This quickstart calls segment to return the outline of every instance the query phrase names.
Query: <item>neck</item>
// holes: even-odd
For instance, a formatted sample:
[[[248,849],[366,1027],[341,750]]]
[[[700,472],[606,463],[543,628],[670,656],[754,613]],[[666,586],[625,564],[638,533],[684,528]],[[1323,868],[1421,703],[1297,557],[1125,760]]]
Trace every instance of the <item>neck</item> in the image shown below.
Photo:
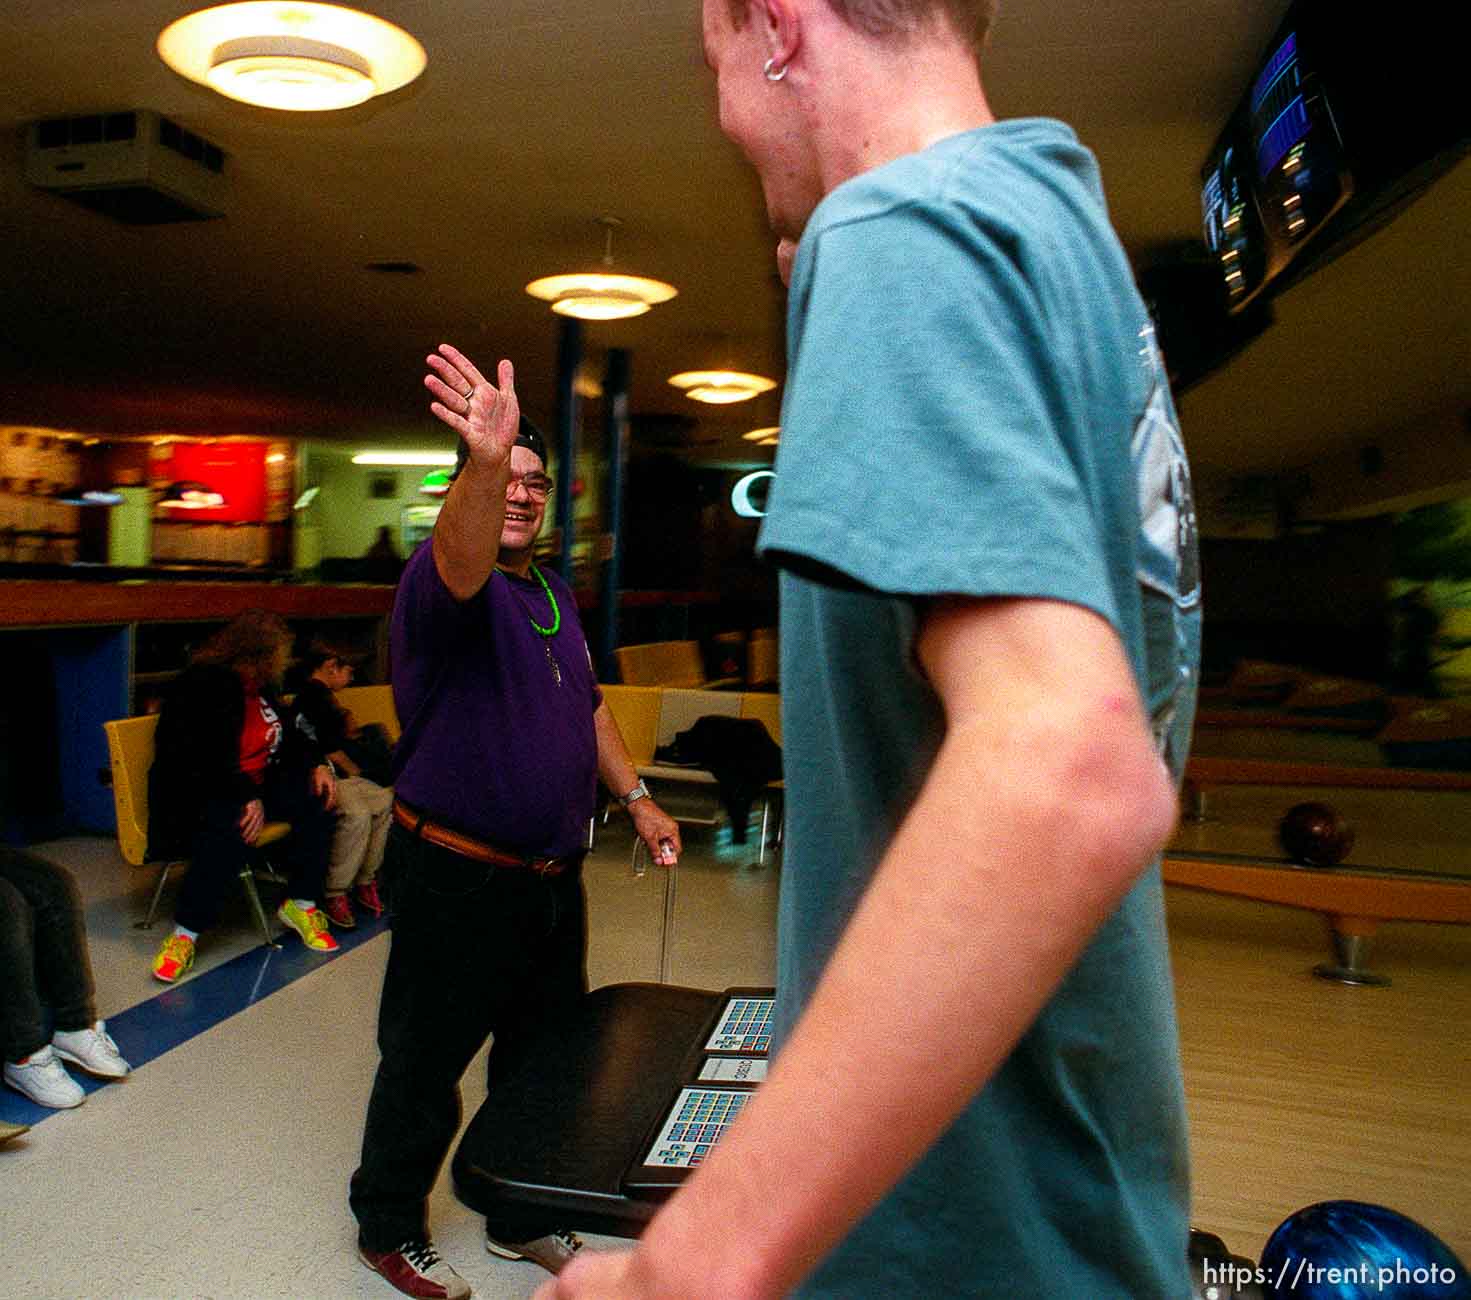
[[[528,549],[521,551],[513,551],[502,549],[497,556],[496,568],[522,578],[528,577],[532,564],[532,551]]]
[[[906,155],[922,151],[941,140],[995,122],[981,84],[979,67],[972,49],[960,41],[918,39],[898,53],[885,45],[857,38],[841,59],[820,70],[814,82],[814,139],[823,194],[852,177]]]

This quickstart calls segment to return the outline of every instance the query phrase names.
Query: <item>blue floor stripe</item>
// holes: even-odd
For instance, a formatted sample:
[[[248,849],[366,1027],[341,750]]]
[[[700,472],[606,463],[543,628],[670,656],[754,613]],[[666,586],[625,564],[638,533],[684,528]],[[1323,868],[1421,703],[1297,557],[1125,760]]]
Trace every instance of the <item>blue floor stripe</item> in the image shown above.
[[[387,931],[387,917],[360,921],[356,929],[332,931],[340,947],[336,954],[324,955],[311,952],[288,930],[280,934],[280,950],[262,944],[206,972],[187,979],[108,1019],[107,1029],[134,1071],[299,979],[328,966],[333,960]],[[34,1125],[61,1112],[36,1104],[7,1085],[0,1088],[0,1121]],[[68,1072],[88,1094],[111,1085],[68,1066]]]

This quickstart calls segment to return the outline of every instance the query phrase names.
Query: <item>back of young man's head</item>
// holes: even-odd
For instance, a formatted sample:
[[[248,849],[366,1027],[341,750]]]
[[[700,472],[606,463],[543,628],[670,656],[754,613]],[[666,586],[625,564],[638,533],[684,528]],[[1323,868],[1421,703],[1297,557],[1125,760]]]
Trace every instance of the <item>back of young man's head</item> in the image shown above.
[[[983,46],[997,12],[999,0],[825,0],[829,7],[852,28],[874,38],[885,39],[903,39],[920,33],[936,23],[946,24],[978,50]],[[751,0],[727,0],[733,25],[739,28],[745,26]]]

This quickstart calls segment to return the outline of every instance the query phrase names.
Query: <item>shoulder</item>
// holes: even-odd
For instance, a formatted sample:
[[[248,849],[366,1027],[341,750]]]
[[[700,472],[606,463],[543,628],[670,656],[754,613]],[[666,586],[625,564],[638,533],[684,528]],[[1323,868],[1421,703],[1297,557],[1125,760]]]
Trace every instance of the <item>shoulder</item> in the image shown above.
[[[433,540],[427,540],[416,549],[405,564],[397,589],[396,602],[400,603],[428,587],[437,585],[442,586],[433,558]]]
[[[911,262],[916,247],[961,247],[969,257],[989,244],[1009,260],[1019,245],[1045,240],[1050,223],[1074,220],[1063,214],[1085,209],[1102,216],[1103,202],[1095,159],[1066,124],[1047,119],[1015,119],[958,134],[845,181],[827,195],[814,212],[802,240],[793,277],[793,291],[820,266],[823,279],[845,273],[866,279],[874,259],[893,258]],[[842,255],[822,258],[823,244],[835,245]]]
[[[186,667],[176,680],[168,698],[176,701],[183,699],[193,701],[210,698],[229,699],[239,695],[243,697],[239,676],[230,667],[213,663],[195,663]]]
[[[466,620],[474,621],[487,605],[487,591],[493,584],[488,582],[479,592],[463,601],[458,600],[444,583],[434,559],[432,541],[427,541],[418,547],[405,566],[395,594],[392,621],[394,637],[401,642],[399,654],[421,653],[432,650],[434,644],[443,637],[452,638]]]
[[[337,705],[332,693],[322,682],[310,678],[296,694],[293,703],[293,708],[298,714],[303,713],[318,715],[336,711]]]

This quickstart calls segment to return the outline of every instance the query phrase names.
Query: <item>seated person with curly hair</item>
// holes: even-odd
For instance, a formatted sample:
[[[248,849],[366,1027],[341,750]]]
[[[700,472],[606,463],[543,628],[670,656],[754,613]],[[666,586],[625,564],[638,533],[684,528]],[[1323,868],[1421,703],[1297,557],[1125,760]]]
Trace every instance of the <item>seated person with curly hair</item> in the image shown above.
[[[339,946],[327,931],[327,918],[318,906],[336,825],[335,779],[322,753],[295,728],[282,725],[286,713],[276,694],[292,652],[292,633],[277,615],[252,609],[237,616],[201,647],[165,697],[155,739],[155,756],[149,779],[149,857],[163,859],[184,857],[190,860],[176,907],[176,925],[154,960],[153,975],[170,984],[192,968],[198,934],[214,925],[224,893],[246,867],[251,850],[268,819],[290,822],[293,832],[280,844],[279,863],[288,874],[288,896],[277,915],[314,952],[332,952]]]

